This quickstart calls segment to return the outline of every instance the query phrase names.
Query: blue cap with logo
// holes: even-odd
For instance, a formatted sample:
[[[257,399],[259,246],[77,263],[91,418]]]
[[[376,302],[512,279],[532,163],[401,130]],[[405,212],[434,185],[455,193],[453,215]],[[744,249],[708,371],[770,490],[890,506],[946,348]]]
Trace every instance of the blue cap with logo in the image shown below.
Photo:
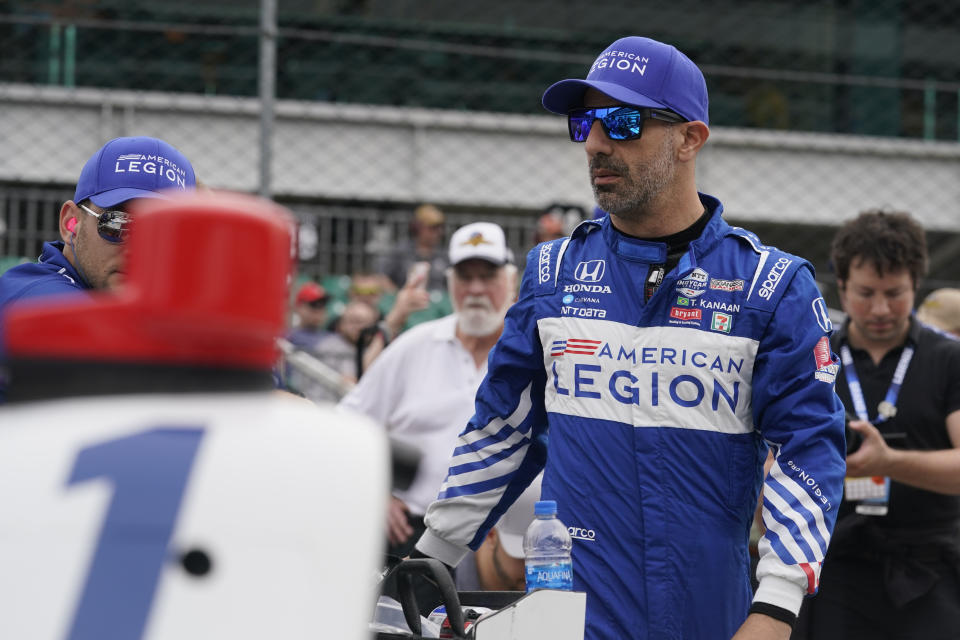
[[[135,198],[163,198],[166,191],[183,191],[195,189],[196,183],[194,170],[187,158],[171,145],[160,139],[149,137],[121,137],[109,141],[87,161],[80,174],[73,200],[78,203],[89,198],[97,206],[107,208]]]
[[[583,107],[583,98],[587,88],[593,88],[621,103],[640,108],[655,108],[671,110],[690,121],[701,121],[709,125],[707,88],[702,72],[689,58],[673,46],[643,37],[632,36],[618,39],[599,55],[593,63],[586,79],[566,79],[552,85],[543,93],[542,103],[547,110],[563,115],[574,109]]]

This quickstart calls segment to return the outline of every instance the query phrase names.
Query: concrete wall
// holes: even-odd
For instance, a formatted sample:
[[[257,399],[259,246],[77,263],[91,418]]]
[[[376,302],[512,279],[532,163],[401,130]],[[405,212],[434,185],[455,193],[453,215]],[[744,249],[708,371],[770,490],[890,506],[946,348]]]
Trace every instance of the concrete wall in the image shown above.
[[[510,115],[303,102],[279,101],[276,107],[272,185],[275,195],[409,203],[426,201],[467,206],[537,209],[557,200],[593,207],[582,147],[567,141],[565,122],[561,117]],[[930,229],[960,230],[960,144],[715,127],[697,165],[700,188],[723,199],[731,218],[833,224],[868,207],[908,209]],[[122,135],[152,135],[166,139],[193,160],[199,178],[213,187],[250,191],[258,189],[259,105],[256,99],[0,84],[0,182],[72,185],[85,159],[107,139]]]

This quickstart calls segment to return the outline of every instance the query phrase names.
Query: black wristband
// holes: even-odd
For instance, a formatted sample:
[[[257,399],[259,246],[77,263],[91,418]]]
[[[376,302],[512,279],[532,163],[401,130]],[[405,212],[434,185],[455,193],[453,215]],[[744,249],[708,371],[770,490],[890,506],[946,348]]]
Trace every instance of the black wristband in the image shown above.
[[[797,616],[791,611],[768,603],[760,602],[754,602],[749,609],[749,613],[755,613],[767,616],[788,624],[792,628],[796,622]]]

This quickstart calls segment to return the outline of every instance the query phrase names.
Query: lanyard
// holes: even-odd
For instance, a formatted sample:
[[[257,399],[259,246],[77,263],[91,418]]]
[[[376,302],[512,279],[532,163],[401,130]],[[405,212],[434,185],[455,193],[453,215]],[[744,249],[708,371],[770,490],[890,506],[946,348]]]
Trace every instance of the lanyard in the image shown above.
[[[896,415],[896,403],[906,372],[915,350],[913,346],[906,346],[903,350],[884,400],[878,406],[878,417],[874,424],[882,422]],[[850,350],[847,344],[843,344],[841,348],[841,359],[845,369],[847,384],[856,413],[861,420],[869,421],[869,417],[861,386]]]

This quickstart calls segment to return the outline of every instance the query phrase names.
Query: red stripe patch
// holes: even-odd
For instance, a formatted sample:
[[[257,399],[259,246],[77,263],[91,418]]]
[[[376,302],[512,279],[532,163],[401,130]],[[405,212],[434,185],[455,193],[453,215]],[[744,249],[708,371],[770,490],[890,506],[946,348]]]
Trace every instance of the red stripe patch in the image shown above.
[[[569,338],[567,341],[567,346],[565,353],[573,354],[592,355],[596,353],[597,349],[603,342],[599,340],[582,339],[574,338]]]
[[[812,594],[816,593],[817,587],[817,578],[814,570],[810,563],[801,563],[799,566],[801,567],[807,576],[808,582],[807,593],[812,595]]]

